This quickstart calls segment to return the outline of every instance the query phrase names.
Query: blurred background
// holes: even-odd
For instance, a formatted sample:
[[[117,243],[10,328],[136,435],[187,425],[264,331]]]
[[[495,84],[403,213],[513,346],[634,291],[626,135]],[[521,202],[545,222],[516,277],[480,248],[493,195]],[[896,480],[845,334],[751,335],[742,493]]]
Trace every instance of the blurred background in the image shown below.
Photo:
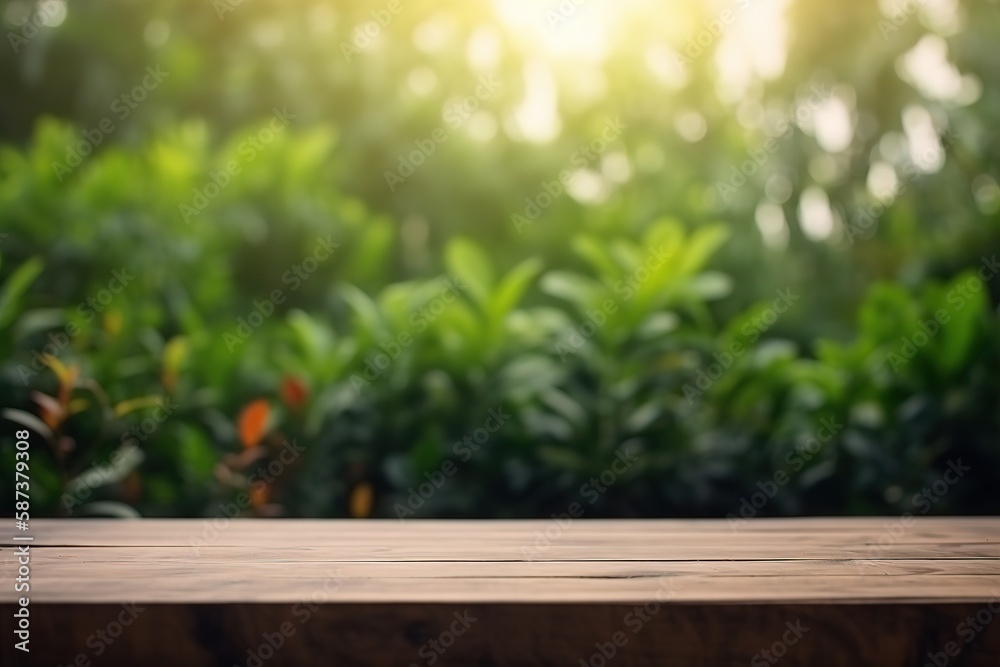
[[[14,0],[0,4],[0,437],[2,468],[14,471],[16,429],[31,428],[32,515],[173,516],[540,517],[579,511],[585,517],[971,514],[1000,512],[1000,268],[999,3],[951,0],[492,1],[338,0]],[[14,512],[13,473],[0,476],[0,510]]]

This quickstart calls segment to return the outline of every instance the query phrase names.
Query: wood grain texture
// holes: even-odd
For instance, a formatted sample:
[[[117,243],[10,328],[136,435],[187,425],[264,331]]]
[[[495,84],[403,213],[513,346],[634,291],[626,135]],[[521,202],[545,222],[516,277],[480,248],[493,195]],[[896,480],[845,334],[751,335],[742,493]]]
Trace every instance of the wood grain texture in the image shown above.
[[[899,531],[899,518],[752,520],[735,530],[725,520],[575,521],[559,528],[555,521],[357,521],[45,520],[32,523],[32,654],[15,653],[8,638],[0,648],[3,665],[68,665],[79,659],[94,665],[505,665],[935,665],[1000,665],[1000,566],[1000,518],[921,518]],[[0,619],[7,639],[17,596],[11,583],[17,567],[13,546],[0,547]],[[790,646],[783,643],[793,628],[805,628]],[[101,631],[122,633],[105,643]]]

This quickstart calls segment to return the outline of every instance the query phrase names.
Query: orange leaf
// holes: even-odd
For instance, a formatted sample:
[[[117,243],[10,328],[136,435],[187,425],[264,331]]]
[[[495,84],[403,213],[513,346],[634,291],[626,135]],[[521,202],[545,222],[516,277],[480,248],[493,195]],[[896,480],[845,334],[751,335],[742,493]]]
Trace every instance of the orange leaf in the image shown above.
[[[270,487],[266,484],[253,484],[250,489],[249,495],[253,507],[258,508],[265,506],[269,502],[270,496]]]
[[[238,429],[241,442],[245,448],[255,447],[260,441],[264,434],[270,411],[268,403],[261,398],[248,404],[242,411],[238,419]]]
[[[32,398],[39,407],[39,413],[43,422],[53,430],[57,430],[66,416],[66,409],[57,399],[43,393],[36,391],[32,391]]]
[[[299,408],[306,400],[308,395],[308,391],[304,383],[294,376],[287,376],[282,380],[281,393],[283,402],[289,407],[295,409]]]
[[[373,490],[371,485],[366,482],[362,482],[355,487],[351,494],[349,502],[349,510],[352,517],[359,518],[366,518],[370,515],[373,503]]]

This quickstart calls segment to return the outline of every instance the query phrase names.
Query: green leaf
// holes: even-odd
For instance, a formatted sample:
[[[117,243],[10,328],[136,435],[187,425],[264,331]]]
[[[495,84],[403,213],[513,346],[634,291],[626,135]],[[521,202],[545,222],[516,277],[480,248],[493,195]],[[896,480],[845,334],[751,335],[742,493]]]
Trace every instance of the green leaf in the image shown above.
[[[542,445],[538,450],[538,455],[540,460],[559,469],[574,471],[583,471],[587,469],[587,461],[576,452],[571,449],[548,445]]]
[[[573,398],[564,392],[553,387],[552,389],[542,392],[539,397],[542,403],[564,418],[569,423],[579,429],[585,428],[588,420],[588,412]]]
[[[344,299],[357,315],[360,328],[375,338],[387,336],[387,331],[382,316],[376,303],[365,293],[354,285],[346,284],[341,287],[341,292]]]
[[[623,272],[606,249],[606,244],[589,235],[578,235],[573,239],[572,246],[575,252],[586,260],[604,280],[613,282],[618,280]]]
[[[181,430],[179,437],[179,454],[189,480],[200,482],[211,479],[213,470],[217,462],[218,457],[209,440],[200,429],[191,428],[185,425]]]
[[[500,282],[489,299],[488,314],[493,323],[499,324],[507,314],[516,307],[527,289],[542,269],[542,261],[536,258],[530,258],[514,267]]]
[[[960,369],[969,357],[977,353],[972,344],[976,335],[979,321],[987,307],[984,290],[972,291],[970,287],[972,278],[978,279],[973,272],[967,272],[960,275],[949,285],[947,310],[951,313],[950,319],[941,325],[941,343],[935,347],[936,359],[941,370],[947,373],[953,373]]]
[[[584,309],[592,307],[607,295],[607,291],[603,286],[591,279],[575,273],[559,271],[554,271],[546,274],[542,279],[541,284],[542,290],[553,296],[564,299]]]
[[[333,345],[333,338],[329,331],[321,326],[307,313],[301,310],[295,309],[287,315],[286,320],[291,330],[294,334],[301,349],[310,359],[319,359],[329,354]]]
[[[716,300],[728,296],[732,289],[732,282],[728,275],[719,272],[711,271],[697,275],[688,282],[688,289],[692,295],[701,300],[706,301]]]
[[[723,225],[711,225],[704,227],[698,228],[692,235],[684,246],[678,259],[679,264],[678,271],[681,275],[692,275],[702,269],[709,259],[722,244],[727,240],[729,233]]]
[[[471,298],[477,303],[484,307],[487,303],[494,284],[494,278],[491,262],[478,246],[471,241],[463,238],[456,238],[449,242],[445,250],[445,261],[448,271],[456,278],[463,283]]]
[[[44,264],[41,258],[35,257],[18,267],[0,289],[0,327],[4,327],[15,318],[19,300],[43,270]]]

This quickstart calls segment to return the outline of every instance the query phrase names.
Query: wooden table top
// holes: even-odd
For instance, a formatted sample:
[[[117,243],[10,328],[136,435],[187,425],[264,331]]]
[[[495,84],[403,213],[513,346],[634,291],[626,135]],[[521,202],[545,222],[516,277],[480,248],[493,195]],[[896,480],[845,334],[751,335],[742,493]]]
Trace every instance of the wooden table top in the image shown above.
[[[328,603],[629,603],[657,599],[680,603],[739,604],[976,603],[1000,599],[1000,518],[881,518],[754,519],[735,527],[725,520],[541,520],[525,521],[365,520],[165,520],[33,520],[30,542],[13,542],[10,536],[0,537],[0,603],[13,603],[19,595],[5,581],[16,576],[15,544],[31,544],[31,603],[280,603],[301,601],[322,592]]]

